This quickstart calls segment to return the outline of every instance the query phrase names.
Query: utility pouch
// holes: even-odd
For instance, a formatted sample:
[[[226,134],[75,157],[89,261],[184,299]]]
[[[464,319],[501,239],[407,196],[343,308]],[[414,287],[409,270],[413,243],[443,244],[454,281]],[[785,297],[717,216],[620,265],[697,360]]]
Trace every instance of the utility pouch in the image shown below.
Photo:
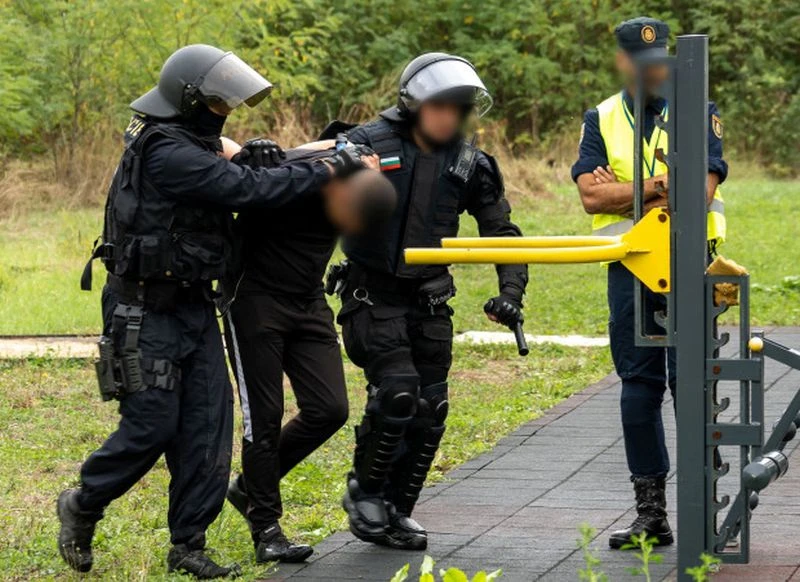
[[[326,277],[324,290],[326,294],[332,296],[333,294],[340,296],[344,288],[350,268],[350,264],[346,259],[340,263],[330,265]]]
[[[103,401],[108,401],[114,399],[119,399],[122,393],[122,384],[119,378],[116,367],[117,361],[114,355],[114,348],[112,339],[106,336],[102,336],[98,342],[99,357],[95,362],[95,366],[100,394]]]
[[[116,358],[122,386],[122,393],[128,393],[142,390],[144,386],[142,379],[142,374],[140,360],[140,352],[138,346],[139,336],[144,316],[144,310],[142,306],[119,303],[113,312],[112,328],[114,332],[122,334],[121,353]]]
[[[466,141],[463,142],[457,158],[454,164],[448,169],[448,173],[455,178],[463,183],[467,183],[471,178],[476,166],[478,155],[478,149],[475,145],[477,134],[473,139],[471,143]]]
[[[421,284],[418,290],[418,301],[420,306],[426,308],[430,308],[432,313],[436,307],[446,304],[456,293],[456,289],[452,275],[446,272]]]
[[[142,378],[142,371],[138,351],[134,353],[127,353],[123,354],[119,361],[121,374],[125,393],[137,392],[144,389],[144,384]]]

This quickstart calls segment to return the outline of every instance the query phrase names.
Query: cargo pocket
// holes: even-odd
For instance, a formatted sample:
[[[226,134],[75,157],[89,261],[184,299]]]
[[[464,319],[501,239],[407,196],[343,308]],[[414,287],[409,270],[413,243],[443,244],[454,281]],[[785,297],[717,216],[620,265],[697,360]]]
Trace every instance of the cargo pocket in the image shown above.
[[[438,317],[420,321],[414,349],[416,359],[423,360],[449,369],[452,361],[453,327],[452,320],[448,317]]]
[[[361,307],[343,317],[340,313],[343,327],[343,338],[347,354],[353,363],[362,368],[366,368],[373,362],[393,352],[410,347],[406,325],[406,309],[401,307],[367,306],[362,303]]]

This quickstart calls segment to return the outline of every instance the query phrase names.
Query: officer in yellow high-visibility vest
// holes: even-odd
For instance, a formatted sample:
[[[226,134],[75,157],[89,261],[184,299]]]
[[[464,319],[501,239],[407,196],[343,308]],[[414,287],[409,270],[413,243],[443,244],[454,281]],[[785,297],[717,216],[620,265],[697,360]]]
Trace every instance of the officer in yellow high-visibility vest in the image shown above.
[[[672,544],[673,538],[666,514],[665,479],[670,468],[661,410],[666,387],[675,392],[674,353],[663,348],[635,346],[633,276],[619,261],[608,265],[609,332],[612,355],[617,373],[622,381],[621,412],[627,460],[636,496],[637,517],[630,527],[611,533],[610,547],[619,548],[631,541],[632,536],[644,532],[657,538],[660,545]],[[578,159],[571,170],[586,212],[593,215],[593,231],[599,235],[619,235],[631,228],[633,201],[633,91],[635,87],[633,60],[644,54],[666,55],[669,26],[652,18],[640,17],[621,23],[615,31],[619,48],[615,62],[624,82],[622,91],[615,93],[585,114]],[[646,100],[643,152],[645,210],[665,206],[669,184],[668,167],[656,158],[657,149],[667,150],[667,134],[656,125],[656,118],[669,116],[669,105],[657,94],[667,75],[666,66],[654,65],[643,70]],[[716,106],[709,102],[709,171],[707,184],[709,252],[725,238],[724,206],[718,186],[727,176],[727,165],[722,156],[722,124]],[[665,296],[648,292],[644,302],[648,314],[665,309]],[[649,317],[654,333],[658,332],[654,319]]]

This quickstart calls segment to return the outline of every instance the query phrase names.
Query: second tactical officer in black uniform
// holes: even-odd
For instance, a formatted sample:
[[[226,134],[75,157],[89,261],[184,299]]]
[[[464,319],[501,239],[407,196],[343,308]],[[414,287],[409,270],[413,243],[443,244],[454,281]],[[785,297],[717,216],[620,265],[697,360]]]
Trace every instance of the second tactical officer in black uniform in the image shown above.
[[[412,60],[401,75],[398,105],[383,112],[378,119],[349,132],[351,142],[367,145],[380,155],[382,169],[398,190],[398,207],[380,237],[354,237],[343,246],[349,261],[341,295],[343,303],[339,316],[345,347],[351,360],[365,370],[369,395],[364,417],[357,429],[354,462],[343,504],[349,516],[351,531],[362,540],[401,549],[425,549],[428,533],[410,517],[444,433],[448,406],[448,376],[452,355],[452,312],[446,302],[456,293],[452,278],[445,266],[407,265],[403,259],[403,248],[439,246],[442,238],[457,235],[460,214],[465,210],[476,218],[481,236],[521,236],[519,228],[510,222],[510,209],[496,161],[464,139],[460,130],[473,109],[481,117],[491,105],[491,98],[473,66],[466,59],[442,53],[429,53]],[[522,320],[522,300],[528,278],[526,265],[497,266],[500,293],[486,308],[489,318],[511,327]]]
[[[162,67],[158,86],[130,104],[136,113],[125,134],[125,149],[109,190],[102,243],[92,256],[102,259],[109,273],[102,297],[104,327],[97,369],[103,399],[118,398],[121,417],[117,430],[81,467],[80,488],[66,490],[59,496],[57,507],[61,525],[58,543],[61,555],[73,569],[84,572],[92,568],[92,537],[106,507],[140,480],[164,453],[171,475],[168,519],[172,545],[167,559],[168,569],[207,579],[235,575],[237,567],[220,567],[205,554],[205,531],[221,511],[225,498],[231,461],[233,397],[212,297],[211,282],[224,276],[233,251],[231,211],[242,208],[279,206],[300,195],[317,191],[336,172],[353,170],[360,159],[336,154],[322,163],[301,163],[272,170],[244,168],[220,157],[220,135],[227,114],[243,103],[254,106],[269,93],[270,83],[233,54],[207,45],[190,45],[175,52]],[[91,261],[82,280],[82,288],[91,288]]]

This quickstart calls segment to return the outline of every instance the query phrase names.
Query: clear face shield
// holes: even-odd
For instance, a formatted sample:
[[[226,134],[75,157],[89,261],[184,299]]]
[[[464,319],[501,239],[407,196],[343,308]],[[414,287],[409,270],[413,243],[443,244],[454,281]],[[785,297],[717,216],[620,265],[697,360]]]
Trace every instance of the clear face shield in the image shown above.
[[[225,103],[229,108],[234,109],[244,103],[252,108],[259,103],[268,95],[272,88],[272,84],[233,53],[226,53],[198,82],[198,91],[209,104],[216,102]]]
[[[433,100],[445,100],[473,106],[477,117],[482,117],[491,109],[493,101],[487,89],[473,68],[467,63],[457,60],[442,60],[434,63],[424,68],[411,78],[406,87],[404,97],[409,109],[416,110],[422,102]]]

